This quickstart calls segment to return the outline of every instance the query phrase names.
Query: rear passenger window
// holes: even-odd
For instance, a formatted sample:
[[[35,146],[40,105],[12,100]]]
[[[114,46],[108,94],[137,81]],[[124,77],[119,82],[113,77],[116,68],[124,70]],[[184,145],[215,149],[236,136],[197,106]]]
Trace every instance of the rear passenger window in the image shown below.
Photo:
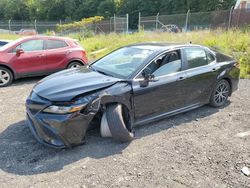
[[[213,55],[211,53],[207,52],[207,58],[208,64],[214,61],[215,61],[215,59]]]
[[[195,48],[195,47],[193,48],[185,48],[184,50],[187,58],[188,66],[189,69],[198,67],[203,66],[208,64],[207,55],[204,49],[200,48]]]
[[[58,40],[47,40],[46,43],[46,49],[55,49],[62,48],[67,46],[66,42]]]

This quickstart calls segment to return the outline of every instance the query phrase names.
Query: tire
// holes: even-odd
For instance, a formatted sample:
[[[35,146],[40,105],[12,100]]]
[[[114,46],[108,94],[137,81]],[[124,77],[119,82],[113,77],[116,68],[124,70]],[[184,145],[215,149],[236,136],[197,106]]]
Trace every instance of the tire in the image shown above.
[[[219,81],[216,85],[214,89],[210,98],[210,102],[209,104],[214,107],[221,107],[225,105],[228,99],[230,93],[231,87],[228,81],[223,79],[224,80]]]
[[[122,112],[122,106],[123,105],[119,104],[108,105],[106,112],[107,120],[110,131],[113,138],[115,140],[119,142],[128,142],[134,139],[134,133],[129,130],[125,124]]]
[[[75,61],[74,61],[70,63],[69,64],[67,67],[67,69],[77,68],[81,66],[83,66],[83,64],[79,62]]]
[[[5,87],[9,85],[13,82],[13,76],[12,72],[8,69],[4,67],[1,67],[0,65],[0,87]]]
[[[104,112],[101,119],[101,124],[100,131],[101,135],[103,138],[107,138],[112,137],[112,135],[110,131],[110,129],[108,125],[107,119],[106,112]]]

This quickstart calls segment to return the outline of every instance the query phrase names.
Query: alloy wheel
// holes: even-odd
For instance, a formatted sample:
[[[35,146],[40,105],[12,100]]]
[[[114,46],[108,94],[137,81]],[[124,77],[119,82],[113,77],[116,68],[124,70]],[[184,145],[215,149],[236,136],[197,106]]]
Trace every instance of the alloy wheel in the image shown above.
[[[7,71],[3,70],[0,69],[0,86],[4,86],[5,85],[10,81],[11,77],[9,73]]]
[[[224,104],[227,99],[229,95],[230,87],[227,82],[222,82],[217,86],[216,91],[214,97],[214,102],[218,105]]]

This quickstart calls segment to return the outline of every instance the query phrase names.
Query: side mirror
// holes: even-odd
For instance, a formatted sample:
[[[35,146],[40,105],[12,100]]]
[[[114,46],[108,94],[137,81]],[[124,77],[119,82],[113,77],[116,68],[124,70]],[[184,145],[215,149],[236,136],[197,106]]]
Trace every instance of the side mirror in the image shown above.
[[[152,72],[150,68],[148,68],[148,67],[144,69],[142,73],[142,75],[146,81],[149,81],[154,79],[154,75],[151,74],[151,72]]]
[[[22,54],[23,53],[24,53],[23,49],[17,49],[16,52],[17,57],[18,56]]]
[[[147,87],[148,86],[150,81],[154,80],[154,75],[151,74],[151,72],[152,72],[150,68],[146,67],[148,68],[146,68],[142,71],[142,75],[144,79],[145,80],[140,81],[140,86],[143,87]]]

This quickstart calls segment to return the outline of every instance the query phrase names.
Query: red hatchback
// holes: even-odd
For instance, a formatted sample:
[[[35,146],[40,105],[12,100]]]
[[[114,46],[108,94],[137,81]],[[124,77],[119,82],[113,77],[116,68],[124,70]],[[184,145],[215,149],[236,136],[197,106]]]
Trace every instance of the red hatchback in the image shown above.
[[[8,44],[0,48],[0,87],[6,86],[12,83],[13,80],[23,77],[37,76],[46,75],[65,69],[69,68],[73,68],[87,64],[87,59],[86,52],[75,40],[68,38],[57,37],[37,36],[27,37],[19,39]]]

